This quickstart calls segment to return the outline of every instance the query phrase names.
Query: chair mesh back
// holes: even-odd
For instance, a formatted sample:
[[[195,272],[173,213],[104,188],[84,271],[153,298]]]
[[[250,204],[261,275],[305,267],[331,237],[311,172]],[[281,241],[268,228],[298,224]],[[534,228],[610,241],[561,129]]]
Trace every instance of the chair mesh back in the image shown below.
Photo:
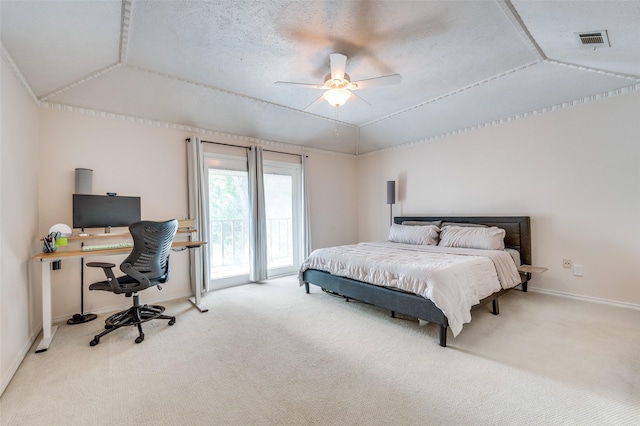
[[[123,269],[123,265],[130,264],[132,268],[144,274],[151,280],[161,278],[169,273],[168,261],[171,245],[178,227],[178,220],[171,220],[166,222],[141,221],[131,224],[129,229],[132,236],[134,245],[131,253],[121,265],[121,270],[126,273]]]

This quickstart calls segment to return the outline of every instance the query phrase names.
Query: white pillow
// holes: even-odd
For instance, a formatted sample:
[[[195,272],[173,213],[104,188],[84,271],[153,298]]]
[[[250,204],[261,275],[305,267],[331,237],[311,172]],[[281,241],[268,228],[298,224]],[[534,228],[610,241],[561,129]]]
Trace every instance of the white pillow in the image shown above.
[[[504,238],[506,234],[506,230],[496,227],[472,227],[450,226],[444,226],[441,231],[439,245],[445,247],[474,248],[478,249],[499,250],[504,250]]]
[[[427,245],[437,245],[439,229],[436,225],[418,226],[413,226],[394,224],[390,227],[389,241],[408,244]]]

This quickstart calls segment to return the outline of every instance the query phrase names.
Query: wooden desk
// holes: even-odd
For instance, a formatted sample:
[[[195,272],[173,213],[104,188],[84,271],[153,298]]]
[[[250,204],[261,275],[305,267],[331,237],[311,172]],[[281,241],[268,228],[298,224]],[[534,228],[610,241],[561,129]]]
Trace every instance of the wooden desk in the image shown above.
[[[52,326],[51,268],[50,264],[59,260],[70,258],[124,254],[131,252],[132,247],[124,248],[88,251],[76,250],[62,250],[51,253],[40,253],[32,257],[32,259],[41,261],[41,267],[42,275],[41,279],[42,293],[43,336],[35,352],[39,353],[47,350],[57,330],[58,326]],[[207,243],[200,241],[174,241],[172,245],[172,249],[181,248],[197,248]]]
[[[124,247],[122,248],[95,250],[62,250],[51,253],[40,253],[32,257],[33,260],[40,260],[44,262],[51,262],[68,258],[84,257],[96,255],[103,255],[126,254],[132,251],[132,247]],[[206,242],[198,241],[181,241],[177,242],[175,240],[172,244],[172,249],[179,248],[192,248],[199,247],[207,243]]]

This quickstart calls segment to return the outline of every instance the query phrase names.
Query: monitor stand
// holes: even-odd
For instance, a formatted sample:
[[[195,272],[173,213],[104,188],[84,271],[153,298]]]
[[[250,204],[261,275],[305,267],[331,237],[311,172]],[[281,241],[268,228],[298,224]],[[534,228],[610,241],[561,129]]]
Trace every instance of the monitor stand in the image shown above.
[[[81,298],[81,308],[80,313],[76,313],[71,318],[67,320],[67,324],[71,325],[85,323],[93,320],[97,318],[97,314],[89,313],[85,314],[84,311],[84,258],[81,258],[81,282],[80,286]],[[80,232],[84,233],[84,227]]]
[[[67,320],[67,324],[71,325],[85,323],[93,320],[97,318],[96,314],[89,313],[85,314],[79,313],[75,313],[71,318]]]
[[[84,258],[82,258],[81,271],[82,271],[81,276],[82,274],[81,281],[81,308],[80,313],[73,314],[72,318],[67,320],[67,324],[71,325],[85,323],[93,320],[97,318],[97,315],[92,313],[84,313],[84,281],[83,277],[84,265]]]

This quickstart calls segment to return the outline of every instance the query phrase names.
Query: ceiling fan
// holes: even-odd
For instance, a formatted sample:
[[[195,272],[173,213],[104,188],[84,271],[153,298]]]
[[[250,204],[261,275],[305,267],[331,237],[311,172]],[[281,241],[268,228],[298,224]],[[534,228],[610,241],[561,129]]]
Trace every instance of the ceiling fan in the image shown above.
[[[277,81],[275,85],[290,85],[294,86],[326,90],[322,96],[329,104],[337,108],[345,104],[352,94],[352,90],[362,89],[387,85],[397,84],[401,82],[402,78],[399,74],[394,74],[351,82],[349,75],[345,73],[346,67],[347,56],[339,53],[330,53],[330,65],[331,71],[325,78],[324,84],[315,84],[288,82]]]

